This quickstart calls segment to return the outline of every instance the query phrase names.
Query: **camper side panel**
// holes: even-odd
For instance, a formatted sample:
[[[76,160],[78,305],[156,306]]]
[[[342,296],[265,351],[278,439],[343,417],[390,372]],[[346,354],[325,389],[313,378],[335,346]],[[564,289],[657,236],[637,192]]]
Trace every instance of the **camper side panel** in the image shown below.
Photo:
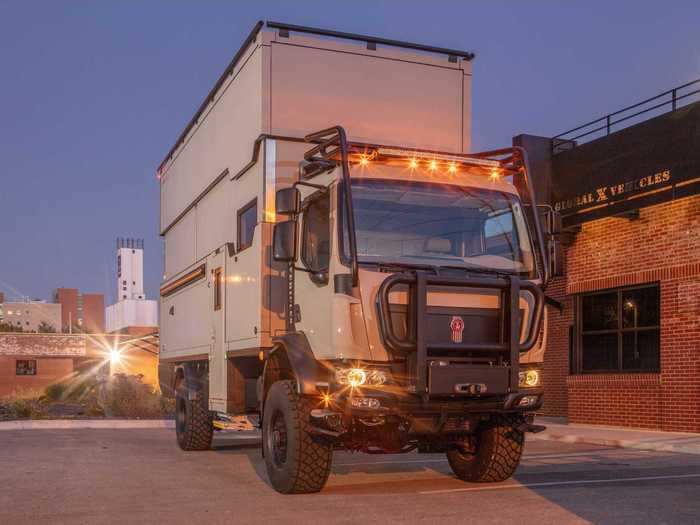
[[[261,46],[254,45],[216,96],[209,109],[202,114],[197,125],[191,130],[182,146],[175,151],[172,161],[167,163],[161,173],[161,232],[169,225],[226,169],[233,175],[250,160],[254,142],[262,130],[262,73],[263,55]]]
[[[166,297],[161,297],[160,318],[160,327],[161,359],[171,360],[178,358],[184,358],[209,354],[211,343],[211,325],[210,290],[206,277]]]

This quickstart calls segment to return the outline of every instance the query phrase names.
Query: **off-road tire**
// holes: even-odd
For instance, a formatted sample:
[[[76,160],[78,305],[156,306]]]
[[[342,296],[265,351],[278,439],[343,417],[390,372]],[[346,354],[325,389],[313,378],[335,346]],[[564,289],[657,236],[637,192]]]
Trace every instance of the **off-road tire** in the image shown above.
[[[212,415],[207,406],[208,396],[206,392],[200,391],[196,399],[190,400],[187,389],[181,385],[176,391],[176,434],[179,447],[185,451],[194,451],[207,450],[211,448],[213,429],[213,420]]]
[[[506,416],[496,416],[488,422],[483,423],[477,432],[476,441],[476,450],[474,454],[470,454],[458,449],[452,449],[447,452],[447,459],[455,475],[461,480],[473,482],[499,482],[511,478],[518,466],[522,455],[524,444],[524,434],[516,428],[519,421],[516,417]]]
[[[295,391],[293,382],[288,380],[275,382],[269,389],[264,406],[262,431],[263,451],[269,480],[273,488],[282,494],[297,494],[318,492],[324,487],[330,472],[332,460],[332,445],[310,434],[311,426],[309,420],[310,412],[313,407],[313,401],[298,395]],[[284,447],[280,446],[280,433],[284,433]],[[280,450],[284,449],[283,458]]]

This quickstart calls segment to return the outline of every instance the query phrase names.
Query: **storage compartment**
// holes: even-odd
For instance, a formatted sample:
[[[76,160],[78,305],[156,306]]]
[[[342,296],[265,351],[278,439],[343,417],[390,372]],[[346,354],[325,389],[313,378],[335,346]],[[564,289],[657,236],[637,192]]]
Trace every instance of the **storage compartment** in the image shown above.
[[[262,363],[257,356],[244,356],[246,357],[227,358],[227,406],[226,411],[230,414],[240,414],[256,412],[258,408],[259,401],[257,395],[257,379],[262,373]]]
[[[463,364],[440,360],[428,361],[428,380],[429,394],[438,396],[459,395],[491,395],[504,394],[508,392],[510,367],[504,366],[495,366]]]

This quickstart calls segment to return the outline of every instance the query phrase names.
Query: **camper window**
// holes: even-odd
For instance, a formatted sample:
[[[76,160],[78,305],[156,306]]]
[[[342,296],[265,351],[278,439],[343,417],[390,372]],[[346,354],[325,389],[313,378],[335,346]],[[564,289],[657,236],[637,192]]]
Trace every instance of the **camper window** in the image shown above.
[[[239,252],[247,248],[252,245],[255,227],[257,223],[257,199],[255,199],[239,210],[238,213],[237,229],[238,233],[238,250]]]

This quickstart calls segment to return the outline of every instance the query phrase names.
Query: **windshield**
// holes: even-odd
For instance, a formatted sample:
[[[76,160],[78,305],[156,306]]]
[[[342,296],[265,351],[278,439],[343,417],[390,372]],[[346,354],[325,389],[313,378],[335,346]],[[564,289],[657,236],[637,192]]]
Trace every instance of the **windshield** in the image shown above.
[[[352,193],[356,234],[358,262],[407,263],[484,269],[530,275],[533,271],[532,247],[525,223],[521,205],[516,196],[501,191],[436,183],[375,179],[355,179],[352,183]]]

